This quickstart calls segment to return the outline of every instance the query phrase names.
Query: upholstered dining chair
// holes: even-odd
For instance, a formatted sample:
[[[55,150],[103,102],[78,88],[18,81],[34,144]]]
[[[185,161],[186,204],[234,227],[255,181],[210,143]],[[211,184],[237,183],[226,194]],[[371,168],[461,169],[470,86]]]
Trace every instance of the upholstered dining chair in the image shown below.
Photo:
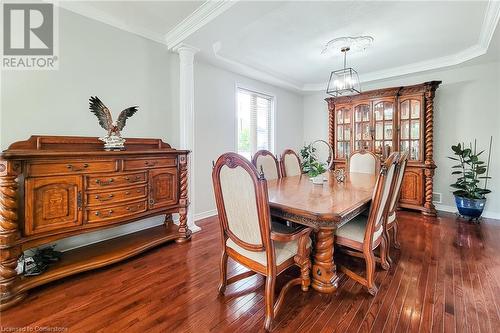
[[[266,179],[267,180],[271,180],[276,179],[281,177],[278,161],[272,153],[267,150],[260,150],[255,153],[252,159],[252,163],[258,171],[262,170]]]
[[[348,171],[351,172],[362,173],[375,174],[379,171],[380,167],[380,161],[378,157],[373,153],[369,151],[362,150],[358,151],[354,151],[349,157],[348,162]]]
[[[286,149],[282,154],[280,160],[282,177],[287,177],[294,176],[302,174],[302,168],[300,160],[298,156],[294,151],[290,149]]]
[[[212,175],[222,239],[222,253],[220,263],[220,276],[219,293],[224,294],[227,285],[257,273],[266,277],[265,288],[265,329],[271,329],[273,321],[279,311],[286,293],[292,286],[300,284],[303,291],[307,291],[310,285],[310,261],[309,257],[311,242],[310,238],[311,228],[291,229],[281,224],[276,225],[272,224],[268,200],[267,182],[262,173],[259,175],[256,168],[242,156],[234,153],[227,153],[220,156],[214,166]],[[275,303],[275,277],[293,265],[300,266],[301,276],[290,281],[282,288]],[[227,264],[228,256],[250,270],[227,279]]]
[[[354,256],[364,258],[366,269],[366,277],[361,276],[344,266],[340,266],[340,270],[357,282],[365,286],[371,295],[375,295],[379,289],[374,283],[375,263],[376,259],[379,261],[384,269],[389,269],[389,264],[386,259],[387,243],[384,232],[384,226],[390,200],[394,184],[394,176],[399,156],[398,152],[393,152],[385,162],[380,171],[373,194],[370,208],[368,216],[359,215],[336,230],[335,244],[343,248],[345,253]],[[380,245],[380,257],[375,258],[374,251]]]
[[[401,155],[396,169],[395,178],[396,178],[393,192],[389,206],[387,217],[387,221],[385,229],[387,241],[390,248],[391,243],[395,248],[400,249],[400,244],[397,236],[398,230],[398,223],[396,213],[401,192],[401,187],[408,160],[409,154],[410,153],[406,152]],[[389,233],[392,229],[392,241],[391,241]]]

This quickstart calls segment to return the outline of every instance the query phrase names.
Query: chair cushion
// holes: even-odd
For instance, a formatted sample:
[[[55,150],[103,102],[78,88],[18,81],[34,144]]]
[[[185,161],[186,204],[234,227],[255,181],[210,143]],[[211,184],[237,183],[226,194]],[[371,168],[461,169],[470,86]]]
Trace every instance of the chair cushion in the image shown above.
[[[279,265],[296,255],[298,251],[298,240],[294,240],[289,242],[280,242],[274,241],[276,264]],[[267,259],[265,251],[259,252],[250,251],[243,248],[238,245],[230,239],[227,239],[226,246],[232,249],[241,255],[247,258],[257,262],[263,265],[267,265]],[[296,229],[287,226],[281,223],[276,222],[272,222],[272,230],[281,233],[293,233]],[[311,241],[310,238],[307,247],[309,248],[311,245]]]
[[[342,226],[336,230],[335,234],[336,236],[352,240],[363,244],[365,232],[367,220],[366,216],[359,215]]]
[[[362,215],[358,215],[358,216],[354,218],[336,230],[335,235],[340,237],[355,241],[360,243],[364,242],[365,231],[368,218]],[[382,226],[373,234],[373,243],[382,235],[383,228]]]
[[[392,214],[388,216],[388,222],[387,220],[388,224],[389,224],[393,223],[396,219],[396,212],[393,212]]]

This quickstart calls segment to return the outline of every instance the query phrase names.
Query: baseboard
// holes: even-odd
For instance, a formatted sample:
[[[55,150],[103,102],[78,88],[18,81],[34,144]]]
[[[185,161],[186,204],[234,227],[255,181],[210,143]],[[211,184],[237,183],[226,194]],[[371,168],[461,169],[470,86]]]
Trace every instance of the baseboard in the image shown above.
[[[439,204],[435,204],[436,210],[441,211],[453,213],[457,213],[458,211],[456,207],[454,206]],[[484,211],[482,215],[482,217],[492,219],[498,220],[499,221],[494,221],[500,223],[500,213],[488,211]]]
[[[99,233],[99,237],[97,237],[91,233],[82,235],[74,236],[72,238],[86,239],[86,241],[77,241],[75,245],[67,242],[69,241],[64,239],[54,242],[64,246],[58,250],[67,251],[108,240],[114,238],[127,235],[128,234],[157,226],[164,223],[164,218],[153,218],[147,223],[143,220],[137,223],[132,223],[108,229],[104,231],[97,231],[94,233]],[[194,221],[200,220],[217,215],[217,210],[209,210],[209,211],[198,213],[194,215]],[[189,227],[193,233],[201,230],[202,229],[195,225]],[[175,224],[179,223],[179,214],[173,214],[173,220]]]
[[[215,208],[214,210],[204,211],[206,212],[196,213],[194,216],[194,220],[197,221],[210,217],[217,215],[217,211]]]

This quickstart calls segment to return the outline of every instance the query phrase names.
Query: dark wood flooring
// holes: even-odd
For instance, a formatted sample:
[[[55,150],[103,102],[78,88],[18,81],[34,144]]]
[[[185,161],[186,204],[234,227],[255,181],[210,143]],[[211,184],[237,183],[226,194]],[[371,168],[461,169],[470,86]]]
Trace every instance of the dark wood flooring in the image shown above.
[[[372,297],[353,281],[342,277],[339,290],[333,295],[323,295],[311,290],[304,294],[298,286],[290,290],[275,325],[275,332],[500,332],[500,222],[484,220],[480,225],[467,223],[450,214],[441,213],[439,218],[425,218],[417,213],[400,212],[401,249],[391,253],[395,263],[388,272],[377,268],[376,279],[380,289],[376,297]],[[254,276],[230,286],[225,297],[217,297],[218,267],[220,249],[219,228],[215,217],[198,222],[202,229],[188,244],[168,244],[121,263],[75,276],[38,288],[21,304],[0,314],[2,332],[17,328],[33,331],[42,327],[63,328],[62,332],[263,332],[263,277]],[[292,270],[280,278],[280,285],[297,272]],[[242,267],[231,262],[230,273],[243,271]],[[362,267],[353,259],[352,266]]]

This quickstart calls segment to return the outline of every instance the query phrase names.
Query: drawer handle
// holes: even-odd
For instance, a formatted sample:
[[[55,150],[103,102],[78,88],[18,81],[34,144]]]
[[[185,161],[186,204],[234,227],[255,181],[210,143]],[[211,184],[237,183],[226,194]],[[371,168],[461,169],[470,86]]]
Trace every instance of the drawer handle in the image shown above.
[[[140,208],[140,206],[135,206],[134,208],[130,207],[126,207],[128,208],[126,210],[130,212],[135,212],[139,210]]]
[[[148,166],[154,166],[158,164],[158,161],[145,161],[145,165]]]
[[[101,202],[107,201],[111,200],[114,196],[113,194],[109,194],[107,198],[102,198],[98,195],[95,196],[95,199]]]
[[[136,193],[140,194],[138,193],[142,193],[142,190],[138,189],[137,188]],[[132,193],[130,191],[126,191],[125,194],[125,195],[129,195]]]
[[[100,179],[95,180],[96,184],[103,186],[109,185],[113,183],[114,181],[113,177],[112,179],[111,177],[108,181],[104,181]]]
[[[109,217],[113,214],[113,210],[109,210],[107,213],[107,215],[101,215],[101,212],[100,211],[96,211],[95,214],[97,216],[99,216],[103,218]]]
[[[86,163],[84,163],[81,168],[75,168],[75,166],[71,164],[68,164],[67,167],[70,171],[76,172],[85,170],[89,165]]]
[[[127,176],[128,177],[125,177],[126,180],[131,183],[141,181],[142,179],[142,177],[140,176],[135,176],[134,179],[131,179],[131,178]]]

